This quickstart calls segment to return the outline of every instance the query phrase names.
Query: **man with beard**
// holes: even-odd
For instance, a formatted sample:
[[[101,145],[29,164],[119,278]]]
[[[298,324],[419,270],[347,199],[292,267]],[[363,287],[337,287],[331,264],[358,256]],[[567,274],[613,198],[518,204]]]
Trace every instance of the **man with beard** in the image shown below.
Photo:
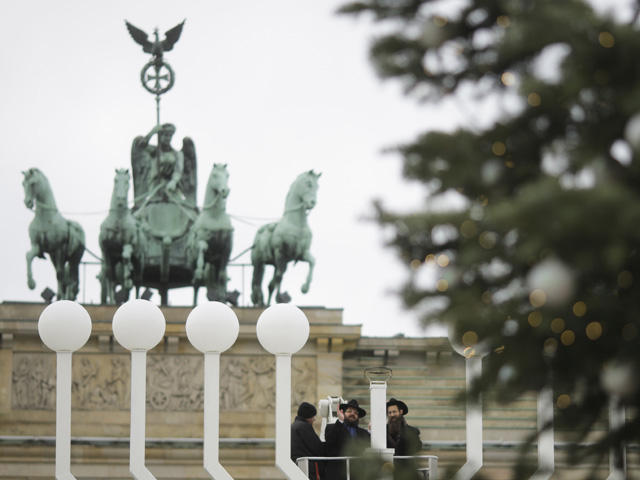
[[[370,436],[368,431],[358,426],[359,419],[366,416],[366,411],[359,407],[358,400],[352,399],[348,403],[339,405],[337,413],[339,419],[333,424],[327,425],[325,432],[325,438],[327,450],[327,456],[333,457],[342,456],[359,456],[363,454],[366,448],[369,448],[371,443]],[[341,480],[346,478],[346,461],[327,461],[327,478],[334,480]],[[354,470],[358,468],[352,460],[351,465],[351,475],[353,479]]]
[[[313,424],[316,418],[317,410],[313,405],[307,402],[302,402],[299,406],[296,417],[291,427],[291,459],[297,464],[296,460],[301,457],[321,457],[325,456],[325,445],[320,439],[313,428]],[[323,462],[313,461],[309,461],[310,478],[325,478],[323,473],[324,467]]]
[[[387,429],[387,448],[394,448],[394,456],[413,456],[422,448],[422,442],[420,438],[420,431],[416,428],[408,425],[404,417],[408,412],[408,406],[403,402],[392,398],[386,403],[388,420]],[[401,480],[406,480],[418,478],[415,463],[412,459],[398,459],[393,462],[395,467],[394,474],[394,479]]]

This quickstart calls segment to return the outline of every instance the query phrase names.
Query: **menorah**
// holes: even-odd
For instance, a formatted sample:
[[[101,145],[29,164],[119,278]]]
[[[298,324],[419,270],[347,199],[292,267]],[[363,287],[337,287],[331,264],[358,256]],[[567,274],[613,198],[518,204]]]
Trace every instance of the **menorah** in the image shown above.
[[[232,480],[231,476],[219,462],[219,429],[220,355],[235,343],[239,332],[238,318],[231,308],[221,302],[208,302],[199,305],[192,310],[186,321],[187,336],[194,347],[204,354],[204,383],[205,387],[203,464],[207,473],[214,479]],[[131,353],[131,410],[129,471],[136,480],[154,480],[155,476],[145,467],[145,426],[146,354],[164,338],[166,325],[165,318],[159,307],[147,300],[137,299],[123,304],[115,313],[112,326],[115,339]],[[91,319],[84,307],[74,301],[62,300],[49,305],[42,313],[38,323],[38,331],[45,345],[57,353],[56,425],[56,442],[55,475],[58,480],[75,480],[70,467],[71,433],[71,378],[72,354],[86,343],[91,333]],[[276,357],[276,465],[288,479],[301,480],[307,478],[290,458],[291,357],[305,345],[310,331],[308,319],[300,309],[290,304],[276,304],[264,310],[256,325],[257,337],[264,349]]]

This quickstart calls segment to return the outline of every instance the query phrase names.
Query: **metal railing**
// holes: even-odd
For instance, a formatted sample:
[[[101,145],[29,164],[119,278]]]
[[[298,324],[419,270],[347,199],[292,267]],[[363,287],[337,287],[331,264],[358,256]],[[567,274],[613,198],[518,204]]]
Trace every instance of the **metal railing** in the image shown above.
[[[345,456],[341,456],[337,457],[301,457],[296,460],[296,463],[307,478],[316,478],[314,477],[309,477],[309,466],[310,462],[321,461],[325,462],[340,461],[344,461],[346,470],[346,479],[350,480],[350,462],[354,459],[359,459],[363,457]],[[413,460],[424,459],[428,460],[428,468],[417,468],[416,470],[422,474],[423,478],[431,480],[437,479],[437,469],[438,457],[433,455],[420,455],[416,456],[392,456],[393,461],[398,460]]]

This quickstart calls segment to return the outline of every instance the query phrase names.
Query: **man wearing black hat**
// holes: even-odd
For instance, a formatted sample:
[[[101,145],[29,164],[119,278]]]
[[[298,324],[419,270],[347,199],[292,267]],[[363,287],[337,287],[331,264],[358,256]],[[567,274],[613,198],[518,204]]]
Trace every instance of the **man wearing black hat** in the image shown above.
[[[387,448],[394,448],[394,456],[413,456],[422,448],[422,442],[420,438],[420,431],[416,428],[408,425],[404,417],[409,411],[407,405],[402,401],[392,398],[386,403],[388,420],[387,427]],[[418,478],[414,461],[408,459],[394,461],[395,470],[394,473],[394,478],[399,479],[411,479]]]
[[[387,429],[387,447],[395,449],[395,456],[409,456],[413,455],[421,449],[422,445],[420,437],[420,431],[416,428],[408,425],[404,417],[409,411],[407,405],[403,402],[392,398],[386,403],[388,420]]]
[[[291,427],[291,458],[294,464],[299,457],[320,457],[325,456],[325,445],[320,439],[313,428],[313,424],[316,418],[317,410],[313,405],[307,402],[302,402],[299,406],[296,417]],[[323,473],[323,466],[321,462],[309,461],[310,478],[320,478]]]
[[[371,443],[370,436],[368,431],[358,426],[359,419],[366,416],[366,411],[359,407],[357,400],[353,399],[347,403],[339,405],[337,413],[339,419],[333,424],[327,425],[325,432],[325,437],[327,449],[327,456],[359,456],[363,454],[366,448],[369,448]],[[346,463],[343,461],[329,461],[327,465],[327,475],[330,480],[338,480],[346,478]]]

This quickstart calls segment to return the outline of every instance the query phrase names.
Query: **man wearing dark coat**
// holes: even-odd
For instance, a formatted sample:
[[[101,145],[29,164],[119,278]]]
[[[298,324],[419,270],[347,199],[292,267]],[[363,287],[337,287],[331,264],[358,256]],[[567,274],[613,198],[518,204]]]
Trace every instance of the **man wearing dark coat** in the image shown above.
[[[326,456],[325,445],[320,439],[313,428],[313,424],[316,418],[317,410],[313,405],[307,402],[302,402],[299,406],[297,414],[291,427],[291,458],[296,464],[296,460],[301,457],[321,457]],[[309,461],[309,468],[310,478],[316,479],[323,476],[324,465],[321,462]]]
[[[359,420],[366,416],[366,411],[359,407],[357,400],[353,399],[347,403],[339,405],[337,414],[339,419],[333,424],[327,425],[325,432],[325,437],[327,449],[327,456],[333,457],[342,456],[361,456],[367,448],[371,446],[370,432],[358,426]],[[328,480],[339,480],[346,479],[346,461],[328,461],[326,469]],[[354,478],[354,472],[357,468],[357,462],[351,461],[351,478]]]
[[[408,425],[404,417],[409,411],[408,406],[402,401],[392,398],[386,403],[388,420],[387,427],[387,448],[394,448],[394,456],[414,456],[422,447],[422,442],[420,438],[420,431],[416,428]],[[394,475],[394,479],[399,480],[406,480],[418,478],[415,463],[412,459],[397,459],[393,461],[395,466]]]

